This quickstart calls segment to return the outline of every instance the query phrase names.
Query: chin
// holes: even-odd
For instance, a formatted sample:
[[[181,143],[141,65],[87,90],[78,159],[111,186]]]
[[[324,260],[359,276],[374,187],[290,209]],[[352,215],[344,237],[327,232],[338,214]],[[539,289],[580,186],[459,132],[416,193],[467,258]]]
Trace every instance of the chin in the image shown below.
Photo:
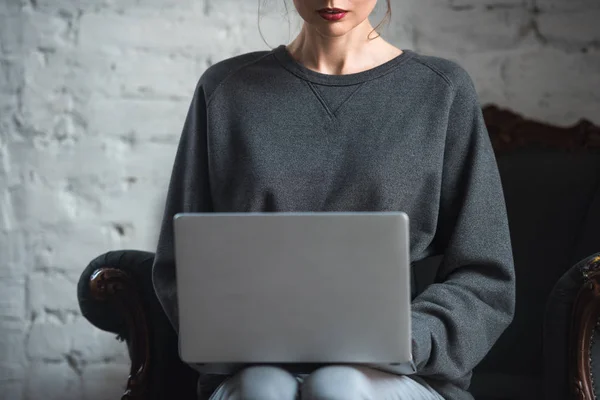
[[[315,29],[322,35],[328,37],[339,37],[345,35],[352,30],[352,26],[348,24],[326,24],[324,27],[322,23],[321,24],[315,25]]]

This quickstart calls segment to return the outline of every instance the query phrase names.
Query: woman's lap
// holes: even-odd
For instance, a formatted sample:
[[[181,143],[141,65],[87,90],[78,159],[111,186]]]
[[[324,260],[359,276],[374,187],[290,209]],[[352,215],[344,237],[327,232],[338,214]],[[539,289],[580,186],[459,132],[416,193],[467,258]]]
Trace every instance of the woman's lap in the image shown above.
[[[438,400],[443,398],[423,380],[417,376],[409,376],[395,375],[367,367],[357,366],[330,366],[319,369],[309,375],[291,375],[286,371],[276,367],[261,366],[248,368],[225,380],[211,396],[210,400],[314,400],[406,400]]]

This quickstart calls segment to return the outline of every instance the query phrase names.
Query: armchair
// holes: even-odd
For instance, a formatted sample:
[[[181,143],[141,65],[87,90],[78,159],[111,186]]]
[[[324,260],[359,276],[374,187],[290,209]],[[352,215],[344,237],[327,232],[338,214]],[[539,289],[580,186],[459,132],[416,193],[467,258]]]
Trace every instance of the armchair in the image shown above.
[[[562,128],[527,119],[515,112],[489,105],[484,108],[484,116],[497,158],[505,192],[517,277],[517,308],[514,321],[474,372],[471,391],[477,400],[550,399],[568,399],[593,400],[600,392],[599,384],[594,381],[600,374],[600,334],[596,328],[600,320],[600,143],[600,128],[585,120],[569,128]],[[126,341],[131,361],[131,370],[123,400],[196,399],[198,374],[178,358],[177,338],[154,293],[151,278],[153,253],[133,250],[119,250],[103,254],[91,261],[82,273],[78,285],[78,297],[82,313],[94,326],[117,335],[118,339]],[[425,284],[434,278],[428,273],[438,260],[424,260],[418,283]]]

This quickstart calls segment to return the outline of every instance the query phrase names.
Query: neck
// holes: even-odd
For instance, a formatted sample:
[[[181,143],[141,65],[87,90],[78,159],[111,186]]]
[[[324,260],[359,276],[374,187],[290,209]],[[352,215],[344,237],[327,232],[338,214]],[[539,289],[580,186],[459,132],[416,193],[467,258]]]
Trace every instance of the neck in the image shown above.
[[[342,36],[334,37],[325,37],[305,23],[300,33],[287,48],[292,56],[308,68],[321,73],[337,75],[351,73],[366,69],[373,64],[377,64],[379,58],[381,58],[382,50],[387,43],[375,31],[367,18],[364,22]]]

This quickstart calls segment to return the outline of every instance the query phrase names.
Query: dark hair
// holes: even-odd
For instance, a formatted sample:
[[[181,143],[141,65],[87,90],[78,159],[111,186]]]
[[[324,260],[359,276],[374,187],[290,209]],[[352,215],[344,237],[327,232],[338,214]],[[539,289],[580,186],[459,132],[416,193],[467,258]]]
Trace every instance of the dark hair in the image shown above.
[[[377,30],[384,22],[390,22],[391,18],[392,11],[391,10],[391,0],[386,0],[387,8],[386,14],[385,15],[381,22],[369,33],[368,37],[370,37],[370,36],[372,32]],[[379,31],[377,36],[374,39],[380,36]]]
[[[371,40],[375,39],[380,36],[379,31],[377,36],[371,39],[370,37],[372,33],[378,29],[384,22],[390,22],[391,18],[391,0],[386,0],[387,8],[386,14],[385,15],[383,19],[369,34],[367,38]],[[261,4],[260,0],[259,0],[258,11],[258,23],[259,33],[261,36],[264,42],[268,45],[260,29],[260,10]],[[284,0],[284,6],[287,14],[289,14],[288,10],[287,5]]]

